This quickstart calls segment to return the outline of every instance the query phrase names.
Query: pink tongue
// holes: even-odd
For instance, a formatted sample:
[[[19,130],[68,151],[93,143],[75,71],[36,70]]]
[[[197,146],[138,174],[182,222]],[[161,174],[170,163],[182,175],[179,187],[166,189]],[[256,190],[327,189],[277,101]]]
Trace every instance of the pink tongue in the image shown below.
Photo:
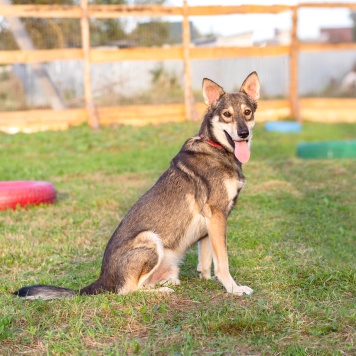
[[[235,155],[238,160],[242,163],[246,163],[249,159],[250,157],[250,151],[248,146],[247,141],[243,141],[237,142],[235,140]]]

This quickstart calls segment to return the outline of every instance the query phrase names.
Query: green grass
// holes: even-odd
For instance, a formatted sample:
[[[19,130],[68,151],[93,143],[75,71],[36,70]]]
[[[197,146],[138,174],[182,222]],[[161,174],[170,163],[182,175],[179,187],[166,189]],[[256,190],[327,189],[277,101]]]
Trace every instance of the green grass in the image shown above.
[[[55,205],[0,212],[0,354],[63,355],[121,355],[125,354],[154,355],[354,355],[356,351],[355,258],[355,160],[302,160],[295,157],[296,144],[301,141],[338,140],[356,138],[356,126],[345,124],[330,125],[305,123],[301,133],[283,135],[263,131],[263,124],[256,124],[251,160],[243,167],[248,183],[241,193],[237,207],[229,218],[228,242],[231,273],[239,283],[252,287],[256,292],[248,298],[228,295],[217,281],[200,281],[195,273],[197,263],[196,248],[188,253],[181,269],[182,284],[173,295],[154,295],[137,292],[128,296],[109,294],[76,298],[64,301],[23,301],[12,296],[11,292],[24,285],[39,283],[58,285],[77,289],[93,281],[98,275],[103,251],[108,239],[120,220],[139,196],[154,183],[187,138],[198,132],[198,124],[186,123],[141,128],[123,127],[104,128],[95,132],[83,126],[64,132],[50,132],[9,136],[0,133],[0,180],[48,180],[55,184],[59,198]]]

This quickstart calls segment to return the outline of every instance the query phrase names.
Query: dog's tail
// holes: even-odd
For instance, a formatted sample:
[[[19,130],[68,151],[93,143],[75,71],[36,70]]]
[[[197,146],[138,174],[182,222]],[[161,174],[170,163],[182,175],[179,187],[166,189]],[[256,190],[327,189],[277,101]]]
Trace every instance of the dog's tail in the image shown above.
[[[31,300],[38,299],[40,298],[45,300],[60,299],[66,299],[74,297],[76,295],[85,295],[98,294],[104,292],[105,290],[99,280],[98,280],[87,286],[82,289],[78,290],[74,290],[55,286],[45,285],[35,285],[23,287],[13,293],[13,294],[18,296],[24,299]]]
[[[58,299],[63,299],[70,298],[78,294],[78,291],[73,290],[54,286],[44,285],[33,285],[29,286],[23,287],[13,293],[14,294],[24,299],[31,300],[38,299],[40,298],[45,300]]]

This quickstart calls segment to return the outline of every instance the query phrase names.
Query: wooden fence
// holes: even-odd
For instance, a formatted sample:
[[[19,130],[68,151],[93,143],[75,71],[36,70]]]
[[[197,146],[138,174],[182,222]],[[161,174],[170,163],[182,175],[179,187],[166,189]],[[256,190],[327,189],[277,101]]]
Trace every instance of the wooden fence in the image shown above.
[[[215,59],[245,57],[265,57],[288,55],[290,59],[289,72],[289,98],[285,100],[262,100],[259,106],[258,119],[265,120],[273,120],[288,117],[293,117],[299,120],[309,120],[325,122],[356,122],[356,99],[311,98],[301,99],[298,95],[298,56],[301,51],[323,51],[356,50],[356,43],[341,43],[337,44],[325,43],[301,43],[297,37],[298,9],[307,7],[320,8],[346,8],[356,11],[356,4],[344,3],[304,3],[296,6],[276,5],[271,6],[257,5],[215,6],[188,6],[185,0],[183,7],[148,5],[143,6],[117,5],[90,5],[87,0],[81,0],[81,4],[77,6],[39,5],[5,5],[0,0],[0,16],[7,18],[33,17],[38,18],[76,18],[81,19],[82,49],[23,50],[0,51],[0,64],[37,63],[59,60],[80,59],[84,62],[83,78],[86,107],[77,109],[49,110],[33,110],[18,112],[0,112],[0,130],[10,132],[55,129],[64,129],[71,125],[77,125],[87,121],[92,128],[113,123],[133,124],[138,125],[195,119],[202,114],[204,107],[202,103],[194,104],[192,90],[190,61],[194,59]],[[184,64],[184,103],[178,104],[102,107],[96,108],[93,103],[90,72],[90,63],[117,62],[126,60],[182,60]],[[264,13],[275,14],[287,11],[292,11],[292,36],[291,45],[259,47],[191,47],[189,20],[189,16],[215,16],[231,14],[249,14]],[[165,48],[132,48],[113,50],[90,48],[89,18],[124,18],[129,16],[140,17],[153,17],[182,16],[183,42],[181,46]]]

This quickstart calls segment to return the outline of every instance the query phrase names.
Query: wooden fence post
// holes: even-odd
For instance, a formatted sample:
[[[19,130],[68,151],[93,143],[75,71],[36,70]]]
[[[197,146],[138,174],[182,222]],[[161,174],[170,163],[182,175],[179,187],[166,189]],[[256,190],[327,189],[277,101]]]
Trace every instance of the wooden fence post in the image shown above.
[[[292,10],[292,29],[291,34],[290,57],[290,85],[289,89],[290,103],[290,115],[295,118],[299,121],[301,121],[299,106],[298,78],[299,66],[298,68],[299,46],[299,42],[297,33],[298,21],[298,12],[299,6],[294,6]]]
[[[81,0],[81,11],[82,9],[81,24],[82,45],[83,53],[83,64],[84,86],[84,92],[86,108],[87,113],[88,117],[88,122],[91,127],[95,129],[99,128],[99,121],[97,113],[93,102],[92,93],[91,83],[90,60],[90,32],[89,28],[88,5],[88,0]]]
[[[183,24],[182,28],[183,46],[183,52],[184,74],[184,93],[185,113],[187,120],[195,120],[199,117],[196,109],[195,104],[192,87],[192,79],[190,57],[190,26],[188,14],[188,9],[187,0],[184,0],[183,5]]]

